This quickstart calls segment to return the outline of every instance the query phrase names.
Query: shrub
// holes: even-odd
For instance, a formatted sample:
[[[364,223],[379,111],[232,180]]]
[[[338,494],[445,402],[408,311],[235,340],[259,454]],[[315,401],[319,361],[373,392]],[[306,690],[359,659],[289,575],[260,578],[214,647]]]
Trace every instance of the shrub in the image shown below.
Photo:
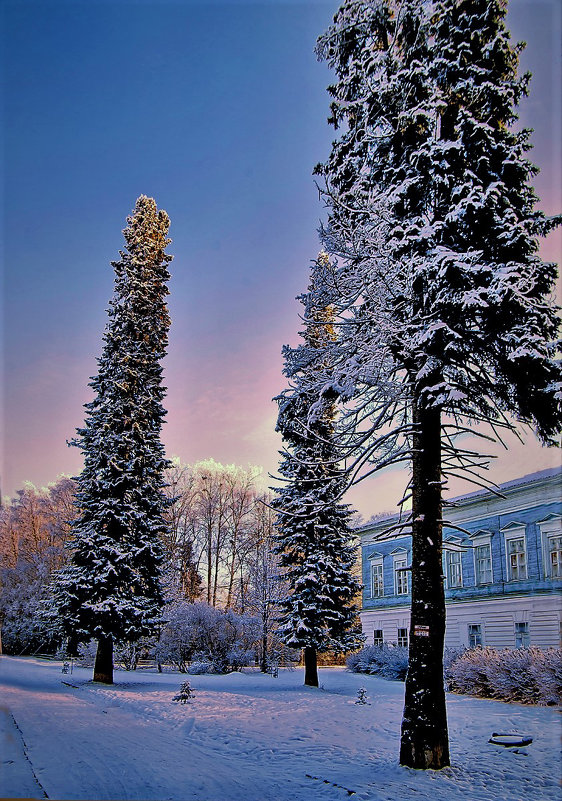
[[[467,650],[451,665],[449,672],[449,686],[452,691],[501,700],[544,705],[558,704],[561,700],[562,680],[561,649],[540,649],[536,647],[498,650],[487,647]]]
[[[36,557],[32,563],[18,563],[14,569],[4,568],[0,569],[0,620],[2,627],[2,645],[5,653],[15,655],[27,655],[37,653],[55,653],[57,642],[60,638],[59,634],[40,616],[39,611],[48,591],[48,575],[47,566]]]
[[[170,662],[181,672],[187,672],[191,661],[209,665],[205,672],[225,673],[229,668],[236,669],[251,663],[254,653],[254,645],[259,635],[256,619],[247,615],[238,615],[231,610],[223,611],[203,603],[190,604],[186,602],[175,603],[168,611],[167,621],[153,654],[159,662]]]
[[[91,667],[94,665],[97,649],[97,641],[92,639],[87,642],[78,644],[78,650],[77,663],[83,667]]]
[[[181,685],[178,695],[174,696],[172,700],[179,703],[184,704],[188,703],[194,696],[194,692],[188,681],[186,681]]]
[[[191,675],[199,675],[212,673],[216,672],[212,663],[205,661],[194,660],[187,668],[187,673]]]
[[[562,703],[562,651],[558,649],[541,649],[536,647],[500,650],[488,647],[472,649],[446,648],[444,654],[444,678],[448,689],[455,692],[500,700],[543,705],[552,705]],[[408,649],[384,645],[380,646],[368,646],[348,658],[347,667],[353,672],[377,675],[387,679],[404,680],[407,672],[408,658]]]
[[[353,654],[347,660],[347,668],[353,672],[375,675],[392,680],[405,680],[408,666],[408,649],[385,644],[381,646],[368,646]]]
[[[141,659],[146,659],[149,653],[150,649],[154,644],[155,638],[143,638],[136,642],[124,641],[116,642],[114,646],[114,661],[116,666],[127,671],[132,671],[136,670]]]

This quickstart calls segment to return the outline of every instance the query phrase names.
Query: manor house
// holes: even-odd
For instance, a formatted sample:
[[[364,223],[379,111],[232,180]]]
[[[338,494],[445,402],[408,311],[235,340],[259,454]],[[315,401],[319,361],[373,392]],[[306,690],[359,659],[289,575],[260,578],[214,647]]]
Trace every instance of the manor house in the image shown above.
[[[562,469],[556,468],[535,473],[500,485],[501,498],[487,490],[478,491],[453,499],[454,505],[446,508],[444,516],[454,527],[444,527],[443,566],[447,613],[445,646],[542,647],[559,647],[562,615]],[[360,539],[363,584],[361,619],[367,645],[389,643],[407,646],[409,639],[411,568],[411,537],[402,533],[393,535],[383,533],[397,523],[399,518],[389,518],[361,527],[356,533]]]

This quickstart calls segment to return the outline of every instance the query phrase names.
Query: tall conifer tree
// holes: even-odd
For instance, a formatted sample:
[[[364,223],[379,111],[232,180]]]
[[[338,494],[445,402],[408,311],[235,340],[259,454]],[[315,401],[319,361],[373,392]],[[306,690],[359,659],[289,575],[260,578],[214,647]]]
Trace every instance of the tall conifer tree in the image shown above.
[[[88,416],[74,443],[84,451],[84,468],[78,479],[77,504],[80,513],[72,528],[71,564],[59,574],[55,589],[54,605],[68,634],[78,641],[92,637],[99,641],[93,680],[113,683],[113,644],[115,640],[135,641],[156,629],[162,603],[159,575],[162,559],[162,534],[166,532],[165,512],[170,503],[163,492],[166,461],[160,435],[164,415],[161,359],[165,356],[170,320],[166,304],[169,256],[165,252],[169,222],[166,212],[157,209],[154,199],[140,196],[124,231],[126,247],[114,264],[115,284],[98,372],[90,384],[96,396],[86,407]]]
[[[278,399],[279,409],[277,428],[282,434],[286,447],[279,470],[286,482],[277,491],[273,504],[277,511],[277,549],[289,588],[289,595],[282,604],[280,636],[287,646],[304,649],[305,685],[318,686],[317,653],[328,650],[344,652],[358,648],[362,640],[354,598],[362,586],[352,572],[356,549],[351,543],[350,508],[340,500],[345,481],[333,443],[336,414],[334,397],[318,399],[314,391],[317,371],[328,369],[325,358],[328,343],[334,341],[333,312],[326,288],[330,266],[326,255],[321,253],[313,268],[309,292],[301,297],[304,308],[303,344],[296,348],[284,347],[285,373],[293,385]]]
[[[511,45],[505,26],[505,0],[345,0],[329,31],[320,39],[318,53],[336,69],[337,81],[332,88],[332,123],[346,125],[326,164],[317,170],[325,175],[329,218],[324,235],[327,250],[341,257],[338,282],[342,295],[354,310],[353,323],[342,326],[357,365],[355,379],[357,391],[377,373],[389,353],[393,364],[381,372],[388,383],[372,381],[373,406],[383,403],[386,390],[399,397],[409,423],[400,429],[411,460],[412,605],[410,655],[400,757],[402,763],[417,768],[440,768],[450,763],[442,673],[445,610],[441,560],[444,485],[447,475],[473,476],[482,464],[477,456],[458,447],[448,434],[463,433],[466,423],[486,422],[495,427],[514,427],[513,418],[533,426],[544,444],[553,444],[562,424],[562,413],[555,391],[561,372],[553,356],[558,317],[550,300],[557,268],[538,257],[538,239],[560,221],[539,213],[530,182],[536,171],[527,158],[529,131],[514,132],[515,107],[527,91],[528,76],[517,78],[519,46]]]

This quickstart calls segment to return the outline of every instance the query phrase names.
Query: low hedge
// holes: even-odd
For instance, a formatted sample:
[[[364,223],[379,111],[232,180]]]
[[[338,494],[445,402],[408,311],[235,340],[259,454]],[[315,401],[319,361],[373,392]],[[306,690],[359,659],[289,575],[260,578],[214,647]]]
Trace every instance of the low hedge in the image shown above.
[[[562,703],[562,649],[543,649],[535,647],[515,649],[497,649],[486,647],[478,647],[473,649],[446,648],[444,655],[444,681],[448,690],[455,692],[499,700],[542,705],[556,705]],[[348,658],[346,667],[353,672],[370,674],[393,680],[405,680],[408,666],[408,648],[384,646],[367,646]]]

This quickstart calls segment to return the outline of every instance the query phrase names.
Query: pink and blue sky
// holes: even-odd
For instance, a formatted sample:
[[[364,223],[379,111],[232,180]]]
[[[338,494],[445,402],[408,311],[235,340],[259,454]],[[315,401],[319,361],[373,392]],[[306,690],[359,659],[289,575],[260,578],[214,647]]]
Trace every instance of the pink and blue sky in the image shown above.
[[[5,0],[1,10],[4,88],[3,275],[4,318],[2,491],[9,496],[27,480],[42,486],[62,473],[77,474],[81,465],[80,451],[65,444],[83,420],[82,404],[89,399],[88,380],[95,372],[113,279],[110,263],[122,245],[121,231],[138,195],[149,194],[170,214],[173,258],[170,303],[172,325],[166,370],[168,420],[163,434],[168,453],[190,463],[210,457],[225,463],[254,464],[275,473],[280,440],[274,431],[276,408],[270,399],[284,387],[280,349],[285,342],[297,343],[299,305],[294,297],[306,288],[309,264],[319,250],[317,229],[324,212],[311,175],[314,164],[326,158],[335,132],[328,126],[330,70],[313,55],[316,37],[329,25],[339,3],[331,0],[263,0],[254,3],[177,0],[77,0],[73,2]],[[530,97],[521,108],[522,123],[535,129],[533,159],[542,168],[535,185],[546,213],[562,209],[560,152],[561,130],[560,0],[511,0],[508,20],[514,38],[528,41],[521,68],[534,72]],[[491,474],[500,482],[559,462],[558,453],[540,448],[528,434],[525,447],[517,444],[497,460]],[[403,485],[403,473],[393,471],[356,489],[350,497],[364,515],[391,509]],[[560,234],[550,235],[542,256],[560,261]]]

